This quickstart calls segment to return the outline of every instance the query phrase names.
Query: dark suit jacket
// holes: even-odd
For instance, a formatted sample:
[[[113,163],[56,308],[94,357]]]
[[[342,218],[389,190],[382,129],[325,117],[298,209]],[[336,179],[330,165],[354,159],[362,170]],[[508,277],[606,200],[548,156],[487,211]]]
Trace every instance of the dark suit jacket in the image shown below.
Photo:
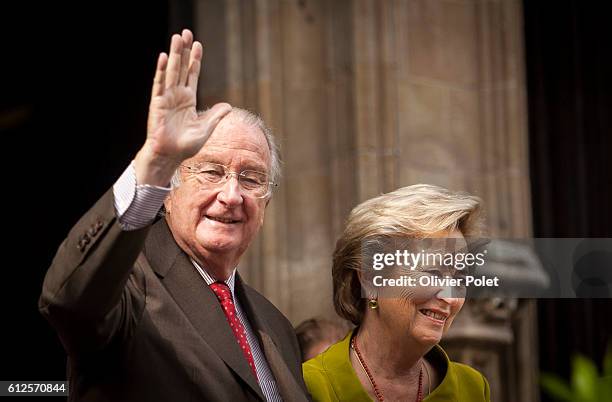
[[[71,400],[104,401],[259,401],[265,399],[231,331],[217,299],[174,240],[164,219],[147,228],[129,232],[121,230],[114,212],[112,188],[78,222],[61,245],[45,278],[39,305],[40,310],[55,328],[67,353]],[[256,333],[282,396],[287,401],[306,401],[307,393],[302,377],[299,347],[292,327],[286,318],[265,298],[247,285],[237,276],[235,291]]]

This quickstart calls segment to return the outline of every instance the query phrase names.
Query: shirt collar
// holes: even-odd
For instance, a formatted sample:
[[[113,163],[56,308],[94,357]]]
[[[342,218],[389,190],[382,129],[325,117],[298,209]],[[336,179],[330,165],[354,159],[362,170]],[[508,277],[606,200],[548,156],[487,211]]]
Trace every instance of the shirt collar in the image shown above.
[[[190,260],[200,274],[203,278],[205,280],[206,284],[210,286],[213,282],[219,282],[214,278],[194,260],[190,258]],[[235,267],[227,280],[223,282],[230,288],[233,298],[235,299],[234,295],[235,283],[236,269]]]

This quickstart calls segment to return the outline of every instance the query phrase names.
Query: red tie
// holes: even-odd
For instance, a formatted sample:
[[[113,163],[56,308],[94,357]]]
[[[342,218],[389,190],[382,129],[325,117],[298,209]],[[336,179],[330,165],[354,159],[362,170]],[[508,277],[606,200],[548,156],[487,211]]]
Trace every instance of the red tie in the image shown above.
[[[257,380],[257,374],[253,357],[251,351],[244,328],[236,313],[235,306],[232,300],[232,294],[227,284],[220,282],[216,282],[209,285],[219,300],[228,322],[245,357]]]

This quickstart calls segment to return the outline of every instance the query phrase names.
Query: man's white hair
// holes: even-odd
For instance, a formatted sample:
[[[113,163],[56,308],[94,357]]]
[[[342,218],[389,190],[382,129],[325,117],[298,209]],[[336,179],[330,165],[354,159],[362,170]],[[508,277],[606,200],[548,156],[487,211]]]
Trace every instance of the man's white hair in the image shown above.
[[[248,110],[236,107],[233,107],[229,114],[224,117],[224,119],[230,119],[230,121],[237,121],[258,129],[263,133],[267,142],[270,153],[270,162],[269,171],[270,181],[277,182],[281,175],[281,162],[279,149],[271,130],[260,116]],[[171,187],[174,188],[178,187],[181,183],[180,171],[177,168],[171,180]],[[200,110],[197,114],[201,114],[205,112]]]

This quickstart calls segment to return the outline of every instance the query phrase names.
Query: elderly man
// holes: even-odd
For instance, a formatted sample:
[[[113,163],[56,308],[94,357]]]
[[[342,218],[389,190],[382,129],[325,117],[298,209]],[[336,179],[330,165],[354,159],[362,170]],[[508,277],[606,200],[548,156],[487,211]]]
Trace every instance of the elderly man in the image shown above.
[[[196,92],[203,47],[186,31],[172,37],[169,55],[160,54],[153,85],[146,140],[133,162],[115,184],[72,229],[60,247],[46,276],[39,304],[42,313],[56,329],[67,352],[71,400],[112,401],[307,401],[300,366],[300,352],[291,324],[271,303],[244,283],[235,271],[240,258],[261,227],[279,165],[277,152],[271,135],[261,120],[249,112],[221,103],[202,113],[196,113]],[[163,202],[166,211],[165,219],[153,222]]]

